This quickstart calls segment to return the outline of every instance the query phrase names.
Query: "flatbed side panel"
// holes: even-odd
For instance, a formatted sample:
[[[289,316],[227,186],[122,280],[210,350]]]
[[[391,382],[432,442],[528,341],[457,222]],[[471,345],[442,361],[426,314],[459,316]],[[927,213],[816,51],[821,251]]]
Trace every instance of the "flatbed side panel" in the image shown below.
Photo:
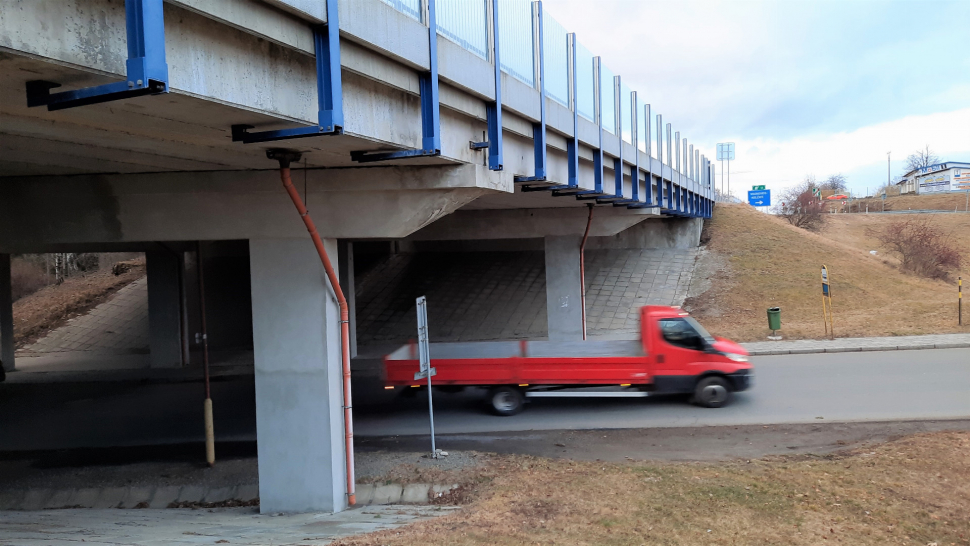
[[[630,357],[645,356],[642,343],[638,340],[566,341],[521,341],[468,342],[436,343],[429,344],[431,360],[484,359],[495,359],[515,357],[575,358],[582,357]],[[415,358],[414,348],[406,344],[387,356],[386,360],[410,360]]]
[[[458,385],[492,385],[515,384],[546,385],[575,384],[607,385],[630,384],[650,384],[646,357],[578,358],[523,358],[515,357],[503,359],[432,359],[431,364],[438,371],[432,383]],[[416,384],[413,377],[418,370],[418,362],[414,360],[386,360],[387,381],[388,385],[405,385]]]

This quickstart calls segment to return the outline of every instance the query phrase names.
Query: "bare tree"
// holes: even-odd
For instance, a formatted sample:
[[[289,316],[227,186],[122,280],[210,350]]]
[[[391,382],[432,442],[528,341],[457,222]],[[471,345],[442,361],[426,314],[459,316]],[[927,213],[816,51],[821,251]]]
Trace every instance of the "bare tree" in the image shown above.
[[[917,169],[940,163],[940,158],[934,154],[927,144],[924,149],[918,150],[914,153],[908,156],[906,160],[906,172],[910,172]]]
[[[847,179],[841,174],[836,174],[830,176],[818,186],[823,190],[832,190],[841,193],[847,191]]]
[[[820,188],[813,176],[808,176],[803,182],[784,191],[778,204],[773,207],[773,212],[788,221],[791,225],[812,231],[818,231],[823,227],[825,220],[825,206],[814,191]]]

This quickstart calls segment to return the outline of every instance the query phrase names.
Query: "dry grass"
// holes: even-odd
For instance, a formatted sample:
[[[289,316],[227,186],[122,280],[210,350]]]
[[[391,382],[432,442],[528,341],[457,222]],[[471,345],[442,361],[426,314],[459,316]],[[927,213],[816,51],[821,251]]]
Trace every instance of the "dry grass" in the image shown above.
[[[689,545],[782,544],[791,545],[844,544],[874,544],[949,545],[970,543],[970,435],[956,432],[919,435],[839,455],[784,457],[716,464],[635,462],[623,464],[553,460],[521,456],[493,458],[490,480],[468,506],[453,514],[399,528],[336,541],[345,546],[420,544],[462,545],[469,544],[626,544]]]
[[[774,306],[782,307],[782,334],[789,339],[825,337],[821,310],[820,265],[827,264],[832,280],[834,315],[836,335],[842,337],[908,335],[970,331],[970,326],[957,327],[956,287],[952,284],[918,278],[898,271],[891,260],[869,254],[867,242],[847,237],[844,243],[826,232],[815,234],[790,226],[782,219],[760,213],[748,206],[719,204],[707,226],[708,250],[716,254],[724,265],[711,280],[712,289],[688,300],[685,304],[712,333],[741,341],[763,340],[768,333],[765,309]],[[845,215],[837,220],[865,219],[865,215]]]
[[[955,246],[963,250],[966,259],[970,261],[970,215],[955,214],[886,215],[880,214],[840,214],[830,216],[821,234],[828,238],[867,253],[871,250],[875,250],[884,258],[894,265],[900,264],[898,258],[889,254],[887,249],[882,246],[877,239],[869,234],[873,231],[879,231],[894,221],[905,220],[916,217],[925,218],[951,236]],[[962,271],[952,270],[954,278],[961,274],[967,279],[970,263],[965,263]]]
[[[131,269],[117,276],[106,270],[99,271],[86,275],[67,278],[62,284],[46,286],[16,301],[13,306],[14,330],[15,345],[19,348],[28,344],[61,325],[71,317],[83,314],[95,306],[105,301],[118,290],[145,275],[145,265],[144,258],[125,262],[131,264]]]

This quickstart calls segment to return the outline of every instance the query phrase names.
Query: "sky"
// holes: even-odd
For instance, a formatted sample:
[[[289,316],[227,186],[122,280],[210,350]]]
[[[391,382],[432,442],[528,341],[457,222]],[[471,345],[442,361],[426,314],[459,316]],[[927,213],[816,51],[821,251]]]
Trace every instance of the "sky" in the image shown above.
[[[544,9],[626,83],[669,123],[708,157],[715,156],[717,142],[736,142],[736,158],[730,165],[732,194],[744,199],[752,185],[766,185],[775,194],[811,175],[821,180],[836,173],[846,176],[851,192],[860,196],[887,182],[887,165],[893,177],[903,174],[905,157],[927,145],[944,160],[970,162],[970,0],[949,1],[818,0],[730,1],[702,0],[543,0]],[[717,184],[722,182],[718,167]]]

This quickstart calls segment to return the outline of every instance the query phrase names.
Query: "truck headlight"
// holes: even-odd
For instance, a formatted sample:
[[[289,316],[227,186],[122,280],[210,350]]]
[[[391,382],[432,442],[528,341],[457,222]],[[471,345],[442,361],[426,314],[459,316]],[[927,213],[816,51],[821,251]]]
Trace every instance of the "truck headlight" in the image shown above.
[[[734,353],[724,353],[724,357],[725,356],[733,361],[738,362],[748,362],[748,356]]]

